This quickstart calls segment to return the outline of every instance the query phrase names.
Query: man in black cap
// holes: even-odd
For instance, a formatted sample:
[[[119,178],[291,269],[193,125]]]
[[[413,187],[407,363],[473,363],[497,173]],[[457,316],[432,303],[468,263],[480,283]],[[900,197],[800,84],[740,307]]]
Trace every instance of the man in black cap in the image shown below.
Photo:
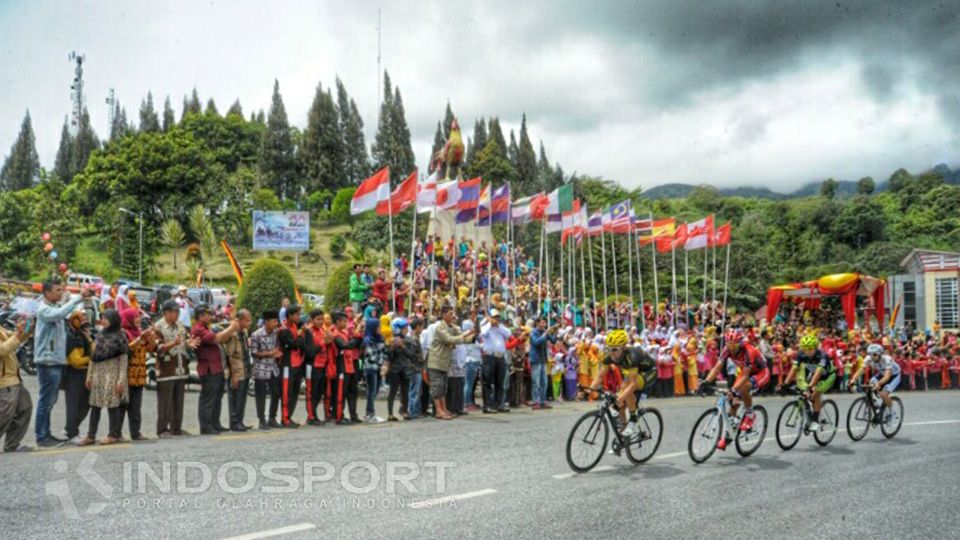
[[[253,368],[256,408],[259,421],[259,428],[263,430],[281,426],[276,420],[280,401],[280,377],[279,361],[282,356],[278,343],[279,314],[277,310],[268,310],[262,313],[263,326],[252,334],[250,348],[254,363]],[[269,391],[271,397],[269,422],[265,413],[266,403],[266,396]]]

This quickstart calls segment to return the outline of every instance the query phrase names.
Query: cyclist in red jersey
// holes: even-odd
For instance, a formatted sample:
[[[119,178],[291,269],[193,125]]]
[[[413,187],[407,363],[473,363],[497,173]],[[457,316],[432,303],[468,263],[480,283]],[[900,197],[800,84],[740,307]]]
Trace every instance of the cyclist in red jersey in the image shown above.
[[[729,379],[733,379],[733,383],[729,385],[731,401],[731,413],[736,415],[738,404],[731,398],[742,397],[745,406],[745,410],[740,426],[740,431],[747,431],[752,428],[755,415],[752,409],[753,402],[751,394],[769,383],[770,377],[770,371],[764,358],[758,349],[746,342],[744,334],[741,330],[732,330],[727,333],[725,348],[720,352],[719,361],[706,376],[705,381],[709,383],[715,380],[722,366],[726,366]]]

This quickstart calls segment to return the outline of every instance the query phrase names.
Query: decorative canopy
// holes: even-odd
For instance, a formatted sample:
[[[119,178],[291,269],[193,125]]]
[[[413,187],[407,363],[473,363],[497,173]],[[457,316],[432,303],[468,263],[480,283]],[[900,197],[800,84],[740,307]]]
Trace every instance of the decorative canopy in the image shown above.
[[[856,320],[855,309],[857,296],[871,297],[873,301],[873,313],[881,327],[883,326],[885,280],[856,273],[844,273],[824,276],[815,280],[774,286],[768,289],[766,312],[767,322],[771,322],[778,310],[781,302],[786,299],[796,302],[804,302],[806,309],[814,309],[818,307],[822,298],[828,296],[840,296],[848,328],[854,328]]]

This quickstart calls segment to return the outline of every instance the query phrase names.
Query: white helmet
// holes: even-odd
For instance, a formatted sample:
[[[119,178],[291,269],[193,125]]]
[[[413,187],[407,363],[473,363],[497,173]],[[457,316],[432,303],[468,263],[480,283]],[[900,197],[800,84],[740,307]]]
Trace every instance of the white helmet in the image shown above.
[[[870,344],[867,349],[867,353],[871,355],[880,355],[883,353],[883,349],[881,345],[877,344]]]

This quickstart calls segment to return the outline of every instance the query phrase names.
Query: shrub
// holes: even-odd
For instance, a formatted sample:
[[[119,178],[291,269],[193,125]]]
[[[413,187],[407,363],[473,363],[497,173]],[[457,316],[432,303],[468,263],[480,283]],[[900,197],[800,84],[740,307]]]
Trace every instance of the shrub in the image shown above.
[[[340,259],[346,249],[346,240],[342,235],[338,234],[331,239],[330,246],[330,251],[334,258]]]
[[[340,188],[337,192],[333,199],[331,207],[331,218],[334,223],[343,224],[353,223],[353,218],[350,212],[350,204],[356,188]]]
[[[286,297],[291,299],[295,298],[295,282],[293,276],[285,264],[273,259],[266,258],[258,260],[244,277],[244,285],[240,290],[237,303],[238,307],[250,310],[254,318],[258,318],[263,311],[270,309],[279,309],[283,298]]]
[[[328,279],[325,300],[326,307],[330,310],[343,308],[345,306],[350,305],[349,296],[349,280],[353,270],[354,261],[349,261],[341,264],[335,268]]]

